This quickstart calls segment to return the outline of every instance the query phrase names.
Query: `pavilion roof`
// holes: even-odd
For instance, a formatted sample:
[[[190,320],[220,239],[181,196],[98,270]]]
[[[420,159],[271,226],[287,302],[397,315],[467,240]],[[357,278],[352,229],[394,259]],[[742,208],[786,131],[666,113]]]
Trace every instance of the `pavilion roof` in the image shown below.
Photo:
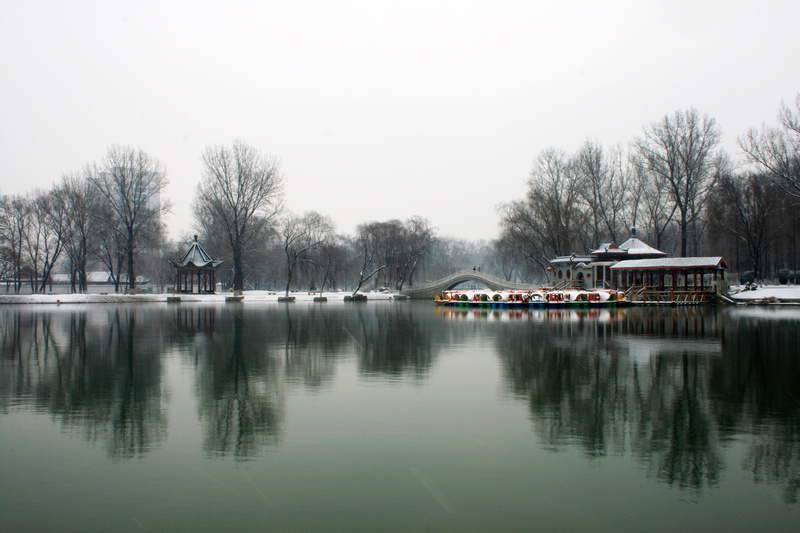
[[[202,247],[196,240],[196,237],[195,240],[184,255],[179,261],[169,261],[176,267],[183,267],[192,266],[198,268],[211,267],[215,268],[222,264],[223,260],[214,260]]]

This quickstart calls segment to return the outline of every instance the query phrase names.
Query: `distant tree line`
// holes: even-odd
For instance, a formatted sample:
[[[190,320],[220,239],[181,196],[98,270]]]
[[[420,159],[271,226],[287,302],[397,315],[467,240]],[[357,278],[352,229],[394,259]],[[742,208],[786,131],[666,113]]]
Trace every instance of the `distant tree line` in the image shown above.
[[[299,215],[287,211],[283,204],[283,177],[277,160],[238,140],[231,147],[209,146],[202,155],[203,171],[192,206],[202,244],[213,257],[224,260],[217,277],[226,289],[282,289],[288,294],[292,289],[320,290],[340,289],[355,290],[385,286],[398,290],[415,282],[421,275],[439,277],[455,266],[443,261],[432,261],[433,253],[449,247],[467,249],[473,245],[453,240],[440,241],[430,222],[422,217],[359,224],[354,235],[337,234],[333,220],[314,211]],[[137,289],[137,278],[155,280],[162,288],[172,282],[173,271],[167,260],[178,258],[191,239],[185,235],[177,244],[166,241],[163,216],[171,207],[164,193],[168,181],[162,164],[141,150],[112,145],[102,161],[88,164],[81,171],[67,174],[49,190],[39,190],[23,195],[0,197],[0,276],[9,292],[46,292],[55,273],[68,274],[71,292],[87,292],[89,271],[100,270],[107,272],[117,291]]]
[[[632,141],[627,152],[619,147],[606,148],[588,139],[573,155],[552,147],[540,151],[529,174],[527,197],[501,205],[501,234],[493,244],[504,275],[509,279],[540,280],[545,277],[549,258],[591,251],[604,242],[621,243],[633,233],[660,250],[676,256],[724,255],[732,270],[756,278],[795,279],[798,269],[797,238],[800,228],[800,94],[794,109],[782,104],[778,125],[752,129],[737,140],[745,159],[736,166],[719,146],[721,133],[714,119],[693,109],[676,112],[644,127],[642,135]]]
[[[318,290],[362,290],[383,287],[396,289],[439,278],[462,268],[478,267],[511,280],[542,281],[552,257],[587,252],[607,241],[621,243],[636,229],[638,237],[672,255],[724,255],[734,271],[757,278],[773,277],[794,281],[798,272],[797,238],[800,224],[800,94],[793,109],[782,104],[776,125],[753,129],[737,140],[745,158],[737,166],[719,147],[721,133],[714,119],[693,109],[678,111],[646,126],[627,151],[588,140],[572,155],[553,147],[540,151],[529,174],[527,197],[501,205],[499,238],[489,243],[438,237],[431,222],[421,217],[363,222],[351,236],[337,232],[333,220],[317,212],[290,213],[283,202],[284,179],[278,160],[239,140],[228,146],[208,146],[202,154],[203,169],[192,205],[197,231],[207,252],[224,262],[216,276],[225,289]],[[176,259],[192,239],[186,234],[176,244],[166,240],[163,217],[171,206],[164,193],[168,183],[163,165],[143,151],[123,146],[111,146],[102,161],[88,164],[80,171],[65,174],[51,189],[0,197],[0,279],[6,280],[6,291],[46,292],[55,272],[67,274],[72,292],[86,292],[89,270],[107,271],[116,289],[135,289],[140,275],[163,286],[171,284],[173,273],[167,259]]]
[[[71,292],[86,292],[88,282],[87,271],[98,266],[107,272],[117,290],[124,286],[135,289],[140,266],[144,275],[155,275],[162,260],[161,254],[166,247],[162,215],[171,208],[163,193],[168,182],[162,165],[143,151],[121,146],[111,146],[102,162],[89,164],[81,171],[66,174],[49,190],[38,190],[22,195],[0,197],[0,279],[6,280],[6,289],[19,293],[24,283],[29,285],[30,292],[45,292],[57,268],[68,274]]]

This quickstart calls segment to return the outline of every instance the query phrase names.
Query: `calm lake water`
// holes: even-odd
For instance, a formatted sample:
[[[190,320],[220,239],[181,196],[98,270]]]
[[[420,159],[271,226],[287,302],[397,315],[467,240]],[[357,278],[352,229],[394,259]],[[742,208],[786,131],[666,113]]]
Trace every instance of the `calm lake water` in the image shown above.
[[[642,308],[607,311],[479,311],[436,308],[431,302],[376,302],[331,304],[162,304],[0,307],[0,531],[799,531],[800,516],[800,310],[753,308]]]

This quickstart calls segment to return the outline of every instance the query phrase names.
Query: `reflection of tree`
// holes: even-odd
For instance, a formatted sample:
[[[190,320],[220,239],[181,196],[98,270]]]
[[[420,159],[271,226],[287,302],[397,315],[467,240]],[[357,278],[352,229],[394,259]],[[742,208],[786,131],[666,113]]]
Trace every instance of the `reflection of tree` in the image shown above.
[[[213,332],[195,333],[192,339],[199,352],[197,356],[201,419],[206,427],[205,448],[211,454],[243,459],[257,455],[262,447],[279,443],[284,425],[285,384],[297,383],[312,389],[318,389],[333,378],[337,360],[350,354],[355,348],[363,372],[395,375],[411,371],[417,378],[427,372],[431,363],[431,326],[405,306],[375,304],[364,307],[324,305],[290,305],[255,307],[225,307],[215,316]]]
[[[200,358],[198,374],[200,381],[200,418],[206,425],[206,436],[204,446],[209,454],[224,456],[232,455],[237,459],[245,459],[257,455],[261,447],[279,442],[283,424],[284,410],[284,395],[279,372],[281,368],[280,361],[269,356],[268,347],[267,323],[256,320],[258,314],[246,314],[242,306],[238,305],[222,314],[211,339]]]
[[[771,424],[762,429],[750,447],[748,454],[744,462],[743,467],[752,473],[754,481],[758,483],[778,484],[784,486],[783,499],[786,504],[797,504],[800,491],[800,445],[797,418],[789,425]]]
[[[713,485],[717,483],[723,464],[712,412],[713,404],[709,398],[708,383],[709,359],[685,353],[677,357],[659,356],[652,362],[647,381],[653,385],[643,399],[639,425],[635,430],[634,449],[654,468],[657,478],[669,484],[684,488],[701,489],[705,485]]]
[[[629,451],[640,457],[657,479],[678,487],[699,490],[716,484],[725,465],[721,446],[734,438],[752,439],[743,467],[752,472],[755,481],[783,485],[786,504],[796,504],[800,490],[800,397],[800,377],[795,355],[800,352],[797,319],[750,318],[700,307],[696,309],[632,309],[607,321],[591,321],[588,314],[543,315],[546,320],[535,322],[532,314],[530,328],[505,328],[496,340],[510,391],[528,401],[533,423],[543,440],[555,450],[576,441],[591,455]]]
[[[161,353],[161,335],[155,335],[153,320],[147,321],[137,328],[136,314],[128,308],[118,308],[113,312],[112,332],[116,332],[116,339],[113,335],[108,338],[107,351],[117,355],[115,367],[116,378],[115,383],[117,392],[112,405],[112,449],[121,457],[132,457],[148,451],[151,442],[161,442],[166,435],[166,421],[160,403]]]
[[[5,390],[0,397],[31,398],[36,409],[49,412],[61,419],[66,426],[82,429],[90,441],[106,440],[110,456],[124,458],[143,455],[166,437],[166,421],[161,404],[161,371],[159,343],[159,320],[145,309],[121,307],[109,313],[106,308],[75,312],[63,311],[47,312],[14,308],[2,311],[2,381],[0,385]]]
[[[715,395],[720,397],[717,417],[722,428],[729,434],[737,427],[746,427],[751,435],[748,452],[743,467],[751,472],[755,481],[783,485],[783,499],[788,504],[797,504],[800,493],[800,389],[800,373],[796,355],[800,352],[797,318],[783,319],[750,317],[743,313],[742,316],[732,315],[724,337],[725,355],[723,365],[715,366],[711,381]]]
[[[694,317],[696,310],[674,309],[657,312],[636,310],[612,317],[610,321],[592,321],[587,313],[551,318],[527,328],[509,327],[496,340],[510,389],[514,394],[527,399],[534,427],[550,447],[558,449],[569,443],[579,443],[589,455],[633,452],[649,465],[658,479],[680,487],[697,489],[716,483],[723,466],[715,423],[713,398],[709,390],[710,367],[718,360],[709,357],[709,351],[722,345],[713,341],[718,326],[713,318]]]
[[[418,377],[429,371],[432,358],[430,321],[423,320],[406,306],[376,304],[365,308],[349,306],[287,305],[250,308],[246,307],[226,307],[215,317],[213,333],[208,333],[205,343],[195,337],[195,343],[200,352],[197,357],[200,401],[200,417],[206,427],[205,449],[211,454],[244,459],[258,454],[263,447],[278,444],[282,435],[284,420],[285,383],[297,383],[316,390],[332,379],[337,359],[356,351],[363,372],[396,375],[409,371]]]
[[[353,331],[359,357],[360,370],[367,375],[380,374],[398,377],[406,372],[411,373],[418,379],[424,377],[429,371],[434,358],[433,325],[410,306],[406,305],[377,305],[373,308],[367,309],[357,303],[358,328]]]
[[[305,308],[286,305],[280,317],[285,321],[283,348],[283,357],[286,376],[292,382],[299,382],[312,389],[318,389],[334,376],[336,358],[342,355],[346,344],[349,340],[347,333],[347,319],[341,308],[332,309],[317,305]]]
[[[548,446],[557,449],[570,442],[580,442],[589,455],[603,455],[613,450],[622,451],[626,444],[626,426],[629,422],[634,398],[630,393],[633,368],[626,364],[604,338],[576,334],[576,330],[585,330],[585,326],[567,323],[540,325],[530,328],[507,328],[496,338],[507,379],[514,394],[527,399],[534,423]],[[574,339],[579,344],[579,349],[569,348]]]

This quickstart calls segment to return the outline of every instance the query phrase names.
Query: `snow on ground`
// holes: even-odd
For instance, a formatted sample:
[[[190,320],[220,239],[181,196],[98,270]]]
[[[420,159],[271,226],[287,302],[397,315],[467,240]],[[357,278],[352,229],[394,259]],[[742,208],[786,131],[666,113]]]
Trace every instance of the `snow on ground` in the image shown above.
[[[232,297],[232,292],[213,294],[173,294],[169,293],[124,295],[111,293],[107,294],[62,294],[22,295],[0,294],[0,304],[76,304],[99,303],[148,302],[166,302],[168,296],[179,296],[182,302],[225,302],[227,297]],[[729,290],[729,297],[738,303],[783,303],[800,304],[800,286],[790,285],[759,285],[754,289],[748,289],[743,286],[732,286]],[[285,293],[281,291],[245,291],[243,302],[277,302]],[[298,302],[312,302],[319,293],[303,291],[289,293]],[[396,297],[396,293],[382,292],[368,292],[359,294],[365,294],[369,300],[390,300]],[[326,292],[322,294],[331,302],[343,302],[346,296],[350,296],[351,292]]]
[[[132,295],[118,294],[62,294],[22,295],[0,294],[0,304],[71,304],[104,303],[153,302],[166,302],[168,297],[179,296],[182,302],[218,302],[223,303],[234,294],[229,292],[214,294],[173,294],[169,293],[153,294],[136,294]],[[286,292],[264,291],[245,291],[243,302],[277,302],[280,297],[284,296]],[[367,296],[368,300],[392,300],[397,294],[382,292],[360,293]],[[312,302],[320,293],[303,292],[290,292],[297,302],[307,301]],[[329,302],[344,301],[345,296],[351,296],[351,292],[326,292],[322,294]]]
[[[740,302],[753,303],[757,301],[764,301],[764,303],[800,303],[800,286],[794,285],[758,285],[753,289],[747,289],[746,286],[733,286],[729,288],[729,296],[735,301]]]

